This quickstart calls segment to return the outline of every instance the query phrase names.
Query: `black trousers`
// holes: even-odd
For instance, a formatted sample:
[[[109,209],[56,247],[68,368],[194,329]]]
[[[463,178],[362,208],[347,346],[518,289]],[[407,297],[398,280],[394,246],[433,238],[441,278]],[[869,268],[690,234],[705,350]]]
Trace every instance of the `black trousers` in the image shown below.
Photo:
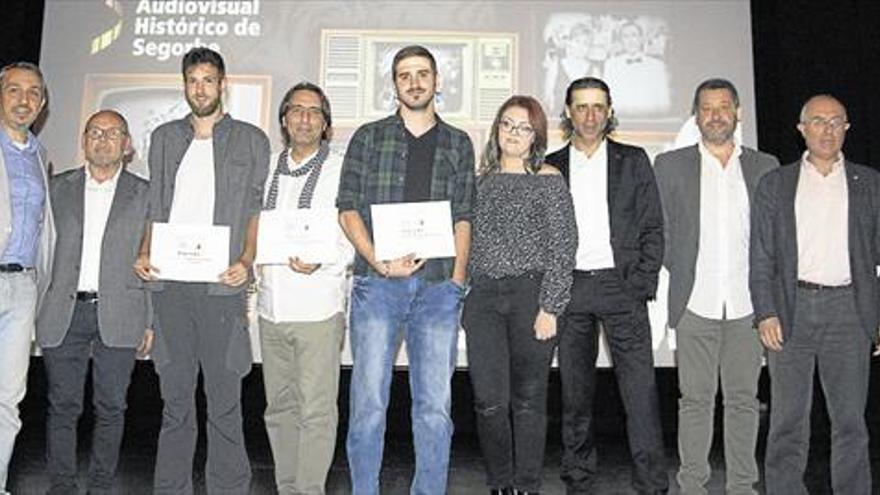
[[[478,434],[487,469],[487,484],[493,488],[513,487],[525,491],[539,491],[542,480],[541,474],[546,440],[546,408],[549,370],[556,339],[542,341],[535,338],[534,324],[538,309],[538,300],[542,274],[532,273],[503,279],[475,279],[464,304],[462,323],[466,332],[469,373],[473,387]]]
[[[92,384],[95,421],[88,478],[89,493],[112,493],[124,426],[127,391],[135,361],[135,349],[108,347],[102,343],[99,334],[96,303],[77,301],[69,329],[62,343],[56,347],[43,349],[44,363],[47,371],[49,408],[47,430],[47,469],[51,485],[49,494],[77,494],[77,424],[82,411],[90,358],[92,362]]]
[[[650,325],[645,301],[634,299],[624,292],[621,279],[616,270],[601,270],[587,272],[575,271],[572,297],[563,319],[559,340],[559,362],[562,385],[563,405],[562,435],[564,447],[561,474],[569,494],[590,494],[597,469],[597,460],[593,426],[593,409],[596,361],[598,353],[598,321],[603,323],[625,411],[630,451],[634,462],[633,486],[640,493],[662,493],[668,489],[659,415]]]

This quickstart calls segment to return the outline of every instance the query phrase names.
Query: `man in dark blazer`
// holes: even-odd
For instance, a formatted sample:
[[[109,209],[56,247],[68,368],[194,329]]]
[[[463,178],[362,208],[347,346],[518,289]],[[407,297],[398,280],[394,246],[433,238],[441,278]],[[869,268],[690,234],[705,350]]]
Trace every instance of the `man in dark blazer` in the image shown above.
[[[664,213],[665,250],[664,263],[669,272],[668,327],[677,329],[677,366],[681,393],[678,434],[680,465],[677,477],[682,495],[705,495],[710,476],[709,453],[712,442],[716,395],[720,376],[724,400],[724,444],[727,493],[754,494],[759,475],[755,453],[759,421],[758,380],[762,364],[763,349],[753,326],[753,313],[748,285],[750,202],[760,178],[779,164],[774,157],[738,144],[734,136],[740,113],[738,92],[732,82],[722,79],[707,79],[695,90],[692,112],[701,135],[699,144],[657,155],[654,166]]]
[[[817,366],[831,422],[831,483],[834,494],[865,495],[872,493],[865,412],[868,390],[871,345],[878,327],[878,294],[877,271],[880,260],[880,175],[874,169],[846,161],[841,151],[849,124],[844,106],[830,94],[811,97],[802,108],[798,127],[808,147],[801,160],[766,174],[756,190],[753,208],[750,251],[750,289],[761,340],[767,349],[771,384],[771,412],[765,464],[767,494],[807,494],[803,479],[808,454],[814,371]]]
[[[598,352],[598,321],[603,324],[627,417],[627,432],[635,465],[634,486],[639,493],[665,493],[668,489],[659,416],[650,326],[646,302],[654,297],[663,254],[663,218],[655,178],[647,155],[643,149],[618,143],[607,138],[615,124],[609,88],[602,80],[586,76],[571,83],[566,92],[563,126],[569,144],[547,157],[546,161],[560,170],[570,186],[578,222],[579,242],[571,301],[563,317],[559,339],[559,362],[563,391],[563,453],[562,476],[569,494],[591,493],[597,467],[592,415],[596,360]]]
[[[91,356],[95,422],[88,486],[89,493],[108,493],[112,491],[124,423],[127,391],[137,352],[148,353],[152,341],[149,296],[130,269],[137,256],[147,213],[148,183],[122,169],[124,155],[131,145],[125,119],[115,111],[103,110],[88,118],[82,140],[86,166],[62,173],[51,180],[50,191],[57,229],[57,242],[51,283],[37,319],[36,336],[42,349],[47,373],[49,408],[47,434],[50,493],[77,493],[77,423],[83,408],[84,389]]]

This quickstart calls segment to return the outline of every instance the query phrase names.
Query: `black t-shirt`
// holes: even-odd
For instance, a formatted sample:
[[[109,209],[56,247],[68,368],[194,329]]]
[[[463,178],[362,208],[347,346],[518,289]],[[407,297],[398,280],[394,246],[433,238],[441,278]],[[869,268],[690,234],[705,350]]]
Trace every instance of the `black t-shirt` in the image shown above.
[[[414,136],[406,129],[408,147],[407,160],[404,188],[404,198],[405,202],[429,201],[431,197],[432,174],[434,165],[434,158],[437,141],[437,125],[418,137]]]

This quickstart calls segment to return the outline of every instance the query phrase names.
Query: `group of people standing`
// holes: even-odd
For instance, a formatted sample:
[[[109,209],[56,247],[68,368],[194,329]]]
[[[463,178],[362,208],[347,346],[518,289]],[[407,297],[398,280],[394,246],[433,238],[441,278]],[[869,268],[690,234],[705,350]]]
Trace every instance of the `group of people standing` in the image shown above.
[[[343,158],[331,150],[331,104],[319,86],[302,82],[284,94],[278,113],[284,148],[273,155],[265,133],[224,113],[225,64],[218,52],[196,47],[183,57],[182,74],[190,115],[157,128],[150,139],[150,183],[123,170],[131,139],[124,116],[104,109],[88,118],[81,139],[86,165],[48,179],[43,150],[29,129],[46,103],[46,89],[39,67],[21,62],[0,70],[0,369],[0,483],[5,483],[26,382],[31,332],[35,326],[49,380],[48,471],[52,493],[77,493],[76,435],[90,359],[96,419],[87,487],[92,494],[113,491],[131,371],[137,354],[152,354],[164,405],[153,484],[154,493],[193,493],[192,464],[198,429],[194,394],[201,373],[207,405],[207,460],[205,482],[208,493],[249,493],[251,475],[242,429],[241,378],[252,368],[244,289],[256,276],[268,429],[279,493],[323,493],[336,442],[340,350],[347,318],[353,358],[346,448],[353,494],[379,494],[391,373],[399,341],[407,342],[415,456],[413,494],[445,494],[453,426],[450,413],[459,324],[465,331],[478,434],[492,494],[537,494],[542,486],[549,369],[557,348],[562,382],[562,476],[569,494],[598,493],[593,411],[599,324],[605,331],[625,413],[636,492],[665,494],[669,489],[656,390],[647,302],[654,297],[661,265],[670,270],[669,325],[678,330],[680,492],[706,494],[718,382],[724,399],[724,445],[727,493],[757,493],[758,378],[766,346],[771,378],[772,403],[765,475],[767,494],[803,494],[814,367],[818,368],[832,422],[832,483],[835,493],[870,494],[871,484],[865,412],[871,343],[878,327],[877,268],[880,264],[880,173],[845,160],[841,151],[848,124],[845,107],[831,95],[813,96],[803,106],[798,127],[808,147],[801,160],[787,167],[733,139],[741,113],[737,89],[726,79],[707,79],[695,89],[692,111],[702,136],[699,144],[658,155],[653,168],[645,150],[610,139],[616,125],[610,87],[598,77],[579,77],[566,88],[562,123],[567,145],[547,155],[548,120],[539,103],[530,96],[513,96],[500,107],[477,165],[469,135],[443,121],[434,109],[438,65],[427,48],[413,45],[396,53],[392,73],[399,106],[395,114],[357,129]],[[373,238],[372,205],[448,200],[455,257],[377,259]],[[229,266],[214,283],[168,282],[150,261],[153,225],[167,223],[229,226]],[[287,265],[255,265],[260,211],[337,208],[339,240],[329,263],[317,264],[292,257]]]

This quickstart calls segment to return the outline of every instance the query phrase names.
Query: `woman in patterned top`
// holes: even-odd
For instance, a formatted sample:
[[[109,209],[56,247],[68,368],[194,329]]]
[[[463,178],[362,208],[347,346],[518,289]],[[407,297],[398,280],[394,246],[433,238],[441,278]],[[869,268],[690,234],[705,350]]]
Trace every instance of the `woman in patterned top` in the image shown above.
[[[555,345],[557,318],[568,304],[578,239],[572,202],[568,189],[559,171],[543,162],[547,144],[547,119],[539,103],[530,96],[512,96],[498,111],[478,170],[476,206],[474,212],[470,267],[472,289],[465,301],[462,320],[466,333],[469,371],[474,391],[478,433],[487,468],[487,482],[493,494],[531,494],[540,491],[546,429],[547,380]]]

